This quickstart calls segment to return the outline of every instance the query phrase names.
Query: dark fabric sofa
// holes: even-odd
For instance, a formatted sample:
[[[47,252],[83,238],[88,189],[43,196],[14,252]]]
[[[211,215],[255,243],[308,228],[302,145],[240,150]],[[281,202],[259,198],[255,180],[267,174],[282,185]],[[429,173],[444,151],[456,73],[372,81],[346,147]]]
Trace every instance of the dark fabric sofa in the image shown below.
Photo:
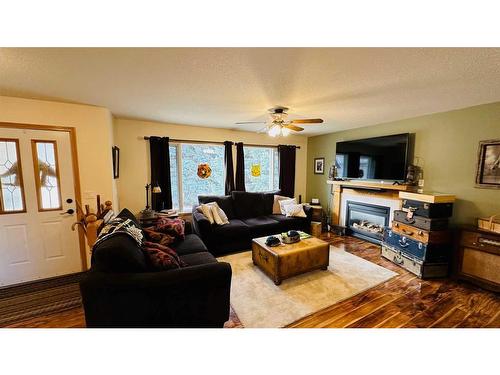
[[[192,213],[194,230],[201,238],[211,253],[215,255],[250,249],[252,238],[276,234],[294,229],[309,232],[312,212],[309,206],[303,206],[308,218],[287,217],[283,215],[273,215],[272,211],[275,193],[279,195],[279,191],[274,192],[258,193],[233,191],[231,195],[225,196],[198,196],[199,204],[212,202],[216,202],[228,217],[229,224],[222,225],[210,224],[207,218],[194,207]]]
[[[192,232],[190,224],[186,222],[186,239],[172,245],[183,261],[187,263],[189,267],[151,273],[143,253],[132,238],[123,234],[112,237],[97,245],[93,250],[91,270],[83,276],[80,285],[87,327],[222,327],[229,318],[230,302],[231,266],[227,263],[219,262],[208,252],[206,247],[198,236]],[[133,219],[140,228],[135,218],[128,210],[123,210],[119,216]]]

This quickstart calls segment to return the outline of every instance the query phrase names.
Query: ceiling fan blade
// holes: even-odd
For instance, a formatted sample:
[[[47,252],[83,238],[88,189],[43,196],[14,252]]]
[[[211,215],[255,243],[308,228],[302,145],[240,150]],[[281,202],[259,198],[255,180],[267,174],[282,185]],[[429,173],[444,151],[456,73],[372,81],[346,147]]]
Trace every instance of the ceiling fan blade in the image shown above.
[[[257,131],[257,133],[265,133],[269,130],[269,126],[265,126],[265,127],[260,129],[260,130]]]
[[[284,127],[294,131],[303,131],[304,129],[304,128],[297,126],[296,126],[292,124],[287,124],[289,125],[284,125]]]
[[[268,122],[264,121],[245,121],[241,122],[237,122],[234,124],[265,124]]]
[[[291,120],[290,123],[301,124],[310,124],[321,123],[325,122],[321,119],[299,119],[295,120]]]

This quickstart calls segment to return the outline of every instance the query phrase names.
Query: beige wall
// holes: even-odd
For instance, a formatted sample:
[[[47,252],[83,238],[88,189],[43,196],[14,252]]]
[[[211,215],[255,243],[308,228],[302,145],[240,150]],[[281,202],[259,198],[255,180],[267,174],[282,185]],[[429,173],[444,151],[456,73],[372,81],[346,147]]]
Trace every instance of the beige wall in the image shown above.
[[[93,208],[95,204],[95,194],[100,194],[103,199],[111,199],[116,203],[117,197],[116,187],[112,175],[112,165],[111,148],[113,143],[112,118],[108,109],[99,107],[55,102],[26,99],[0,96],[0,122],[4,122],[73,127],[76,128],[77,147],[83,204],[90,204]]]
[[[297,150],[295,195],[305,198],[306,190],[306,170],[307,148],[307,138],[302,136],[290,136],[286,138],[273,138],[266,135],[257,133],[223,129],[179,125],[117,118],[114,122],[115,142],[120,149],[121,166],[120,171],[120,177],[117,181],[118,185],[119,199],[121,207],[126,207],[136,213],[143,209],[145,205],[145,193],[144,186],[149,180],[149,151],[148,142],[143,139],[144,136],[167,136],[171,138],[178,139],[209,141],[223,141],[227,140],[252,144],[275,145],[282,143],[293,144],[302,147]]]
[[[324,204],[330,199],[330,190],[326,183],[327,175],[313,175],[312,170],[313,160],[317,157],[325,157],[327,170],[334,160],[336,142],[341,141],[408,132],[415,134],[415,156],[420,157],[424,172],[425,189],[456,194],[458,200],[454,209],[454,221],[460,223],[473,223],[478,216],[488,216],[500,213],[500,190],[474,188],[478,145],[480,140],[500,139],[500,102],[435,114],[420,117],[313,137],[308,138],[308,160],[307,164],[308,182],[308,198],[319,197]]]

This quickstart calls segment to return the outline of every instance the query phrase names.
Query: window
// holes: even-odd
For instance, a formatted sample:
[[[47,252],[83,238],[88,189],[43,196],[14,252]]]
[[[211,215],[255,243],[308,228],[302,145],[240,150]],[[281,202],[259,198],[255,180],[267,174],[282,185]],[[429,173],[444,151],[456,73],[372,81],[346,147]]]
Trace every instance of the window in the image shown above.
[[[367,156],[361,156],[360,159],[360,178],[364,178],[373,179],[375,176],[375,168],[376,162],[373,157]]]
[[[179,143],[170,145],[170,165],[173,207],[182,212],[190,211],[192,207],[198,205],[198,195],[224,195],[225,190],[224,169],[224,147],[221,145]]]
[[[346,154],[337,153],[336,156],[337,177],[341,178],[345,177],[349,177],[347,175],[347,169],[348,159]]]
[[[24,190],[22,177],[21,162],[19,155],[19,145],[17,139],[0,139],[0,213],[9,213],[24,212],[25,210]]]
[[[245,183],[246,191],[253,192],[277,190],[279,185],[279,160],[277,148],[267,147],[253,147],[244,147]]]
[[[32,143],[35,165],[34,164],[35,175],[35,179],[37,187],[37,191],[39,211],[58,210],[62,209],[59,172],[57,150],[57,146],[55,141],[34,141]]]
[[[174,209],[179,210],[179,185],[178,187],[179,181],[177,165],[177,145],[169,145],[170,163],[171,184],[172,200],[172,204]]]
[[[171,143],[169,150],[173,208],[183,212],[189,212],[193,206],[198,205],[198,195],[225,195],[224,146],[206,143]],[[269,147],[249,147],[244,147],[245,161],[245,180],[246,190],[250,192],[278,190],[279,181],[279,165],[277,148]]]

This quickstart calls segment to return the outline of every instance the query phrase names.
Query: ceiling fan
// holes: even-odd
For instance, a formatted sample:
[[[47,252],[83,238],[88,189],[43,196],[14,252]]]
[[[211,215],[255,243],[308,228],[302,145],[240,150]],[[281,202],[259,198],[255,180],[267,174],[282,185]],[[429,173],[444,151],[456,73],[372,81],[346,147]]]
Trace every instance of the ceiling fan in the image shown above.
[[[266,124],[266,126],[258,132],[267,132],[270,136],[275,137],[280,135],[285,136],[289,135],[291,131],[301,132],[305,129],[295,124],[318,124],[323,123],[323,119],[299,119],[287,121],[288,112],[289,108],[285,107],[277,106],[268,110],[270,117],[270,121],[253,121],[235,122],[239,125],[248,124]]]

